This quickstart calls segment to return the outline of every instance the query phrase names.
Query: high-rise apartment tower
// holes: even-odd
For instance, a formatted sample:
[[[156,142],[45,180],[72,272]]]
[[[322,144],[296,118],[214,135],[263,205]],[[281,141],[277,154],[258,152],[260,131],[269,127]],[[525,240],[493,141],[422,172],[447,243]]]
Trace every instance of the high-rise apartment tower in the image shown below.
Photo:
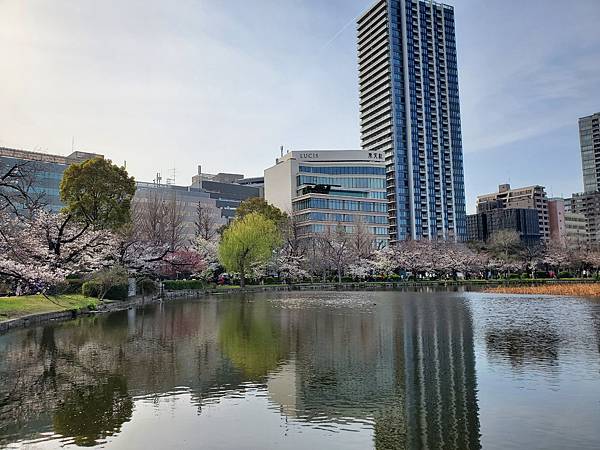
[[[584,191],[588,193],[600,191],[600,112],[592,115],[580,118],[579,123],[580,141],[583,173],[584,185]]]
[[[454,17],[452,6],[421,0],[379,0],[359,18],[357,26],[358,38],[361,141],[364,150],[385,152],[386,176],[390,237],[392,241],[412,239],[443,239],[461,241],[466,238],[466,225],[463,162]]]

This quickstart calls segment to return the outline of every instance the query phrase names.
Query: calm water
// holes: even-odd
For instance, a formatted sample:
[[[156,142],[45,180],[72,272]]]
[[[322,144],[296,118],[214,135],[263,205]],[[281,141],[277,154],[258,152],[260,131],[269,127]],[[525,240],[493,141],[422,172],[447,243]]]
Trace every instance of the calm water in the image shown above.
[[[0,446],[38,448],[89,446],[130,449],[270,449],[393,449],[416,448],[473,449],[600,449],[600,303],[593,300],[507,296],[476,293],[353,292],[349,293],[284,293],[182,301],[18,331],[0,336]]]

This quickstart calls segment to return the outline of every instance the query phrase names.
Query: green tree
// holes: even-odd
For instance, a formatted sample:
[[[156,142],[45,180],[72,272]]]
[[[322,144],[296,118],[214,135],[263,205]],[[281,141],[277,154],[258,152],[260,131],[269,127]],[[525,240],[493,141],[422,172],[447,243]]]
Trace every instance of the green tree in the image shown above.
[[[60,193],[61,199],[66,205],[64,209],[67,214],[84,223],[98,229],[117,229],[130,222],[131,216],[130,212],[132,199],[135,193],[135,182],[133,177],[129,177],[125,168],[116,166],[109,160],[97,157],[78,164],[73,164],[65,170],[60,186]]]
[[[255,197],[246,200],[241,203],[236,210],[236,217],[242,218],[252,213],[257,213],[262,215],[273,222],[278,226],[282,225],[288,218],[287,214],[282,211],[278,208],[268,203],[262,198]]]
[[[223,352],[239,370],[243,371],[244,375],[253,381],[257,381],[266,376],[286,357],[287,351],[284,344],[286,340],[282,338],[279,323],[271,318],[270,309],[265,303],[249,303],[244,299],[238,303],[227,303],[221,316],[218,339]]]
[[[272,256],[273,251],[281,241],[280,233],[273,221],[258,213],[254,212],[236,219],[224,232],[219,248],[219,259],[227,271],[239,273],[241,286],[245,287],[245,277],[248,271],[254,266],[266,263]]]

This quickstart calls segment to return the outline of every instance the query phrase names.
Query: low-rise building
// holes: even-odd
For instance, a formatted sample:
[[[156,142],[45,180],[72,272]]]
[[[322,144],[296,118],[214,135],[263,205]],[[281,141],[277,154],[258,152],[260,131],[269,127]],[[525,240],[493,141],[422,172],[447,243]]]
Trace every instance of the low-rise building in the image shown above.
[[[353,232],[359,224],[366,226],[378,245],[386,245],[389,239],[386,192],[385,165],[383,153],[358,150],[312,150],[310,151],[291,151],[276,160],[276,164],[265,170],[265,200],[295,217],[302,235],[309,236],[325,232],[329,229],[342,227],[347,232]]]
[[[60,184],[64,171],[72,164],[80,163],[89,159],[104,156],[99,154],[77,151],[73,152],[67,156],[43,153],[24,150],[0,147],[0,166],[9,167],[15,165],[22,165],[31,181],[30,190],[31,194],[42,194],[42,201],[49,210],[57,212],[63,207],[60,197]]]
[[[501,184],[499,188],[498,192],[479,196],[477,200],[477,213],[484,212],[495,209],[534,209],[538,211],[539,231],[542,242],[547,243],[550,239],[550,228],[548,210],[548,201],[546,196],[545,187],[538,185],[511,189],[510,184]]]

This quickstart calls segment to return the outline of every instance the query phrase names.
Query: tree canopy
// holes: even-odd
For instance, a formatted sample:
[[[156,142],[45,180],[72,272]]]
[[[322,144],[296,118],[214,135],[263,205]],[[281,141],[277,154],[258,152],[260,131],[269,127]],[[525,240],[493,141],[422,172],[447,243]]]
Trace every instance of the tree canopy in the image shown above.
[[[117,229],[130,222],[131,216],[130,212],[132,199],[136,190],[134,178],[129,176],[125,168],[116,166],[109,160],[98,157],[68,167],[65,171],[60,186],[60,196],[65,205],[64,211],[78,220],[92,226],[97,229]]]
[[[239,273],[241,286],[245,286],[245,277],[249,270],[257,265],[266,264],[273,254],[273,250],[279,245],[281,238],[274,222],[261,214],[254,212],[238,218],[224,231],[219,249],[219,259],[228,272]]]
[[[255,197],[246,200],[241,203],[236,210],[236,217],[242,218],[251,213],[257,213],[262,215],[273,222],[278,226],[288,219],[288,215],[278,208],[268,203],[262,198]]]

